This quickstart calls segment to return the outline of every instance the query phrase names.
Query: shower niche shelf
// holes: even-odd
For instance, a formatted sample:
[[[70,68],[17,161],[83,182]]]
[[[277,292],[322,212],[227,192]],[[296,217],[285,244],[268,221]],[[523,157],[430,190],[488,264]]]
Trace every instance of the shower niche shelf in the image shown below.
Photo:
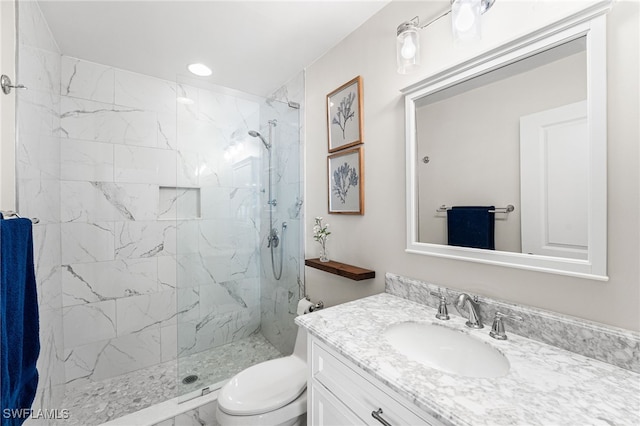
[[[375,278],[375,271],[358,267],[343,263],[334,261],[322,262],[317,258],[305,259],[305,265],[317,269],[330,273],[348,278],[357,281]]]
[[[178,187],[159,186],[159,198],[158,209],[159,211],[158,220],[170,220],[197,219],[201,218],[201,193],[200,188]]]

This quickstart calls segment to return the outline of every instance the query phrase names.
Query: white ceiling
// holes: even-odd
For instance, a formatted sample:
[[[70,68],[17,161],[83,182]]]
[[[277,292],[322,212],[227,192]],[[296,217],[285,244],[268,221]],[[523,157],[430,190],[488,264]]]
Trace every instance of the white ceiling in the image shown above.
[[[268,95],[334,46],[391,0],[328,0],[250,1],[238,0],[220,1],[154,0],[138,1],[96,0],[72,1],[40,0],[41,9],[63,54],[173,81],[180,75],[187,75],[186,65],[193,62],[202,62],[210,66],[214,72],[207,82],[259,95]]]

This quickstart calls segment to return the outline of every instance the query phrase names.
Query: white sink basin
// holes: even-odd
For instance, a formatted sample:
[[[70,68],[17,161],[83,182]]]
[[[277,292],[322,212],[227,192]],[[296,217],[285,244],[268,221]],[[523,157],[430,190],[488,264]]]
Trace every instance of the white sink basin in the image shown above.
[[[390,325],[383,334],[386,339],[395,350],[413,360],[442,371],[468,377],[475,377],[492,378],[505,376],[509,372],[510,364],[506,357],[501,353],[488,344],[465,333],[435,324],[407,322]]]

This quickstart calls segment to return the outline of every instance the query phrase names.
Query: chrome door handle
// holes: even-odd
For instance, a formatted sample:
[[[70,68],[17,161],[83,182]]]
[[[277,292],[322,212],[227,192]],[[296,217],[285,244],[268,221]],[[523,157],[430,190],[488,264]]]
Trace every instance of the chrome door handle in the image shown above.
[[[5,76],[4,74],[0,76],[0,85],[2,92],[6,95],[10,94],[12,88],[13,89],[26,89],[26,87],[25,86],[21,84],[13,85],[10,78],[6,75]]]
[[[390,423],[385,420],[382,416],[383,412],[382,408],[380,408],[376,411],[372,411],[371,416],[372,414],[372,417],[379,421],[382,425],[387,426],[392,426]]]

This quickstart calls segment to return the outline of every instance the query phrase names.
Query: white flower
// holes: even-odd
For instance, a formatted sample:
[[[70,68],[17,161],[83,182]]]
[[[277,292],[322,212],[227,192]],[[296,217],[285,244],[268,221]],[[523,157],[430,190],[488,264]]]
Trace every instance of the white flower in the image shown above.
[[[315,217],[315,224],[313,227],[313,234],[314,239],[320,243],[324,247],[325,244],[328,237],[331,233],[328,229],[329,225],[328,224],[322,225],[322,217]]]

